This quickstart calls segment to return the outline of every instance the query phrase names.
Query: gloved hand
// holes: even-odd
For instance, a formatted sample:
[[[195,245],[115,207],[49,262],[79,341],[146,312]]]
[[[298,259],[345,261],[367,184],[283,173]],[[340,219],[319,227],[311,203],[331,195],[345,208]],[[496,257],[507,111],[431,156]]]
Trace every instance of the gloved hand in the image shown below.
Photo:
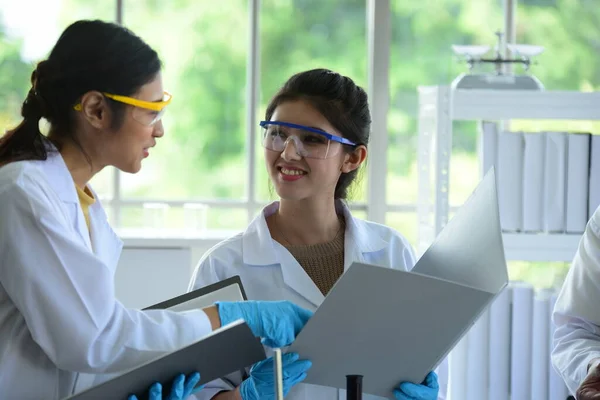
[[[313,314],[312,312],[299,307],[288,301],[247,301],[243,302],[216,302],[218,308],[221,324],[226,325],[238,319],[243,319],[247,324],[255,335],[262,338],[262,343],[267,346],[274,348],[284,347],[290,345],[294,340],[296,336]]]
[[[591,364],[587,375],[582,382],[576,391],[576,396],[577,400],[596,400],[600,399],[600,361],[597,360]]]
[[[427,376],[421,385],[408,382],[402,382],[397,389],[394,390],[394,395],[397,400],[437,400],[439,391],[439,387],[437,374],[435,372],[431,371]]]
[[[271,400],[275,399],[275,389],[274,362],[272,357],[252,365],[250,372],[250,377],[243,381],[239,388],[242,400]],[[313,365],[309,360],[299,360],[299,355],[295,353],[286,353],[282,357],[283,392],[285,397],[293,386],[305,379],[307,370]]]
[[[187,378],[182,374],[181,374],[175,378],[171,391],[167,398],[165,400],[184,400],[192,394],[201,390],[204,386],[195,387],[200,380],[200,374],[196,372],[192,374]],[[163,400],[162,391],[162,386],[158,381],[150,387],[148,400]],[[131,395],[127,400],[138,400],[135,395]]]

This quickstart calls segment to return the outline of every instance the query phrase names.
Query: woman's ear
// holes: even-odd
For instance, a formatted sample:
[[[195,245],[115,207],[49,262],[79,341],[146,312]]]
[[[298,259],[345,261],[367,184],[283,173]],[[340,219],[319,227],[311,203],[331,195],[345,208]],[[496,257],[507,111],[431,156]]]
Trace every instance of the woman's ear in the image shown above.
[[[342,173],[348,173],[357,169],[358,169],[365,160],[367,156],[367,149],[364,145],[360,145],[355,148],[351,153],[347,153],[344,159],[341,169]]]
[[[110,125],[110,113],[107,107],[106,98],[99,92],[95,91],[91,91],[83,94],[81,101],[81,113],[88,122],[89,124],[98,129],[107,129]]]

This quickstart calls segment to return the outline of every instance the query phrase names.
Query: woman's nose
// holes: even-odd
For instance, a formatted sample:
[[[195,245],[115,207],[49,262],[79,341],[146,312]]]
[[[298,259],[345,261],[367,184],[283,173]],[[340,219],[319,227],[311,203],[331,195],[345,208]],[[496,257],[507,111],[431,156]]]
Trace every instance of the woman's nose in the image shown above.
[[[301,154],[296,142],[291,135],[284,144],[284,148],[281,154],[281,158],[287,161],[298,160],[302,158]]]
[[[164,136],[164,127],[162,123],[162,120],[160,120],[156,122],[153,127],[153,133],[152,133],[154,137],[160,137]]]

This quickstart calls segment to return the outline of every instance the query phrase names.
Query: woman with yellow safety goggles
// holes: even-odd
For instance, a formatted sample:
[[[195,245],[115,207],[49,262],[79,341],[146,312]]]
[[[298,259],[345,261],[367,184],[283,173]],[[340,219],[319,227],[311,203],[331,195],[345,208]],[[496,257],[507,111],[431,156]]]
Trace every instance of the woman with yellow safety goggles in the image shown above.
[[[215,329],[238,319],[244,319],[255,335],[278,347],[289,345],[312,314],[288,302],[231,302],[184,313],[160,310],[143,311],[125,308],[115,297],[114,275],[123,244],[108,223],[106,213],[88,182],[107,165],[132,174],[139,171],[143,160],[164,133],[161,119],[172,98],[163,88],[160,57],[144,41],[123,27],[100,21],[77,21],[65,30],[45,61],[40,62],[31,77],[32,86],[22,106],[23,121],[0,139],[0,394],[6,399],[63,399],[108,378],[102,374],[118,374],[195,342]],[[202,387],[199,372],[186,377],[180,374],[173,382],[155,383],[149,390],[150,400],[162,400],[161,383],[173,386],[168,400],[181,400]],[[47,135],[40,133],[39,124],[43,117],[51,126]],[[117,392],[115,398],[125,395]]]

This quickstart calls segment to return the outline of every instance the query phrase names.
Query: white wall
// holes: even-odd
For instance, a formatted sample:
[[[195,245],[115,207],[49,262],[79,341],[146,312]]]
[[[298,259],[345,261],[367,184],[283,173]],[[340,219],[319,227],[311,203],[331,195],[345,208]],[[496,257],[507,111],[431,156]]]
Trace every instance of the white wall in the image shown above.
[[[186,292],[193,271],[203,254],[219,241],[215,239],[197,240],[147,239],[124,239],[125,245],[116,271],[115,280],[116,296],[127,308],[143,308]]]

